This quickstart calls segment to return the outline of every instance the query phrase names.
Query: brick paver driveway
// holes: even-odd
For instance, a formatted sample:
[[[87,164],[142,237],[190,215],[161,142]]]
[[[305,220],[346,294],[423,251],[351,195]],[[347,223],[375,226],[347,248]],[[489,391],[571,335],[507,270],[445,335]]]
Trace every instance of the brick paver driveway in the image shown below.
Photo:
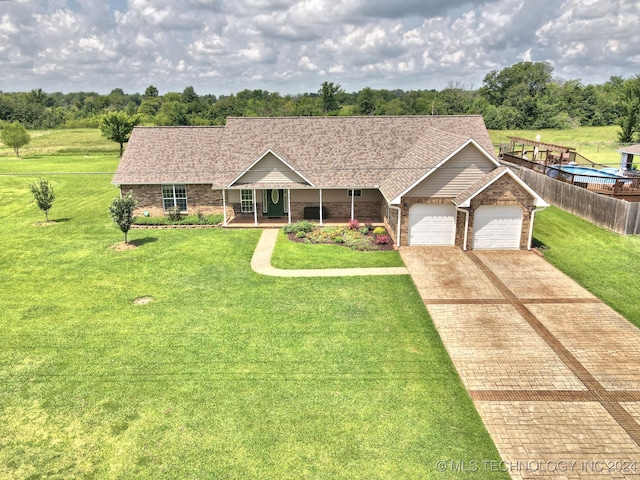
[[[402,256],[454,363],[504,462],[498,466],[482,464],[482,459],[450,459],[477,463],[481,474],[496,468],[509,471],[514,478],[640,478],[640,330],[534,253],[523,251],[483,251],[467,252],[447,247],[412,247],[400,249]]]

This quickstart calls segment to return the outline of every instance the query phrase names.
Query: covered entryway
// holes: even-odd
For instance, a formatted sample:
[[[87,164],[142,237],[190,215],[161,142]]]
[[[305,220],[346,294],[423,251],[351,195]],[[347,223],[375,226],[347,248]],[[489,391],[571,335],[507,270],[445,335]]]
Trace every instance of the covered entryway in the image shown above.
[[[521,241],[523,213],[522,209],[518,206],[481,206],[475,211],[474,218],[474,222],[473,249],[519,249]]]
[[[409,213],[409,245],[442,245],[451,246],[455,244],[456,221],[456,208],[452,205],[430,204],[416,204],[411,207]]]
[[[269,218],[278,218],[284,216],[286,212],[286,197],[284,189],[269,189],[265,191],[264,200],[266,200],[266,213]]]

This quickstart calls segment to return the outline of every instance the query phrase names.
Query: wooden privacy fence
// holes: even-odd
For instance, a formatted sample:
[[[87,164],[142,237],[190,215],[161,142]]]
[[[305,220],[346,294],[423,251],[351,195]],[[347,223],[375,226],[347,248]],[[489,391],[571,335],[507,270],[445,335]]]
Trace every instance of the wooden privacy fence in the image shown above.
[[[509,165],[520,177],[527,184],[548,202],[602,227],[623,235],[640,234],[640,202],[630,202],[592,192],[584,188],[560,181],[526,168],[520,168],[513,165]]]

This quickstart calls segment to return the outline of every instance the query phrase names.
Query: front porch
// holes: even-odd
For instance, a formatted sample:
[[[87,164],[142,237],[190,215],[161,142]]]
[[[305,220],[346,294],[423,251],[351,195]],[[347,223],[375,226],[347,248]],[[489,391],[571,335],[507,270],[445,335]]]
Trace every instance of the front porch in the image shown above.
[[[264,228],[281,228],[289,224],[288,217],[274,218],[259,215],[257,224],[253,214],[239,214],[228,218],[224,226],[228,228],[253,228],[257,227]],[[347,217],[331,217],[322,221],[321,226],[341,226],[346,225],[350,222],[351,218]],[[360,224],[370,224],[375,227],[380,226],[384,226],[383,220],[379,217],[375,218],[371,217],[356,218]],[[301,217],[292,217],[291,224],[305,219]],[[320,224],[319,219],[312,219],[311,221]]]

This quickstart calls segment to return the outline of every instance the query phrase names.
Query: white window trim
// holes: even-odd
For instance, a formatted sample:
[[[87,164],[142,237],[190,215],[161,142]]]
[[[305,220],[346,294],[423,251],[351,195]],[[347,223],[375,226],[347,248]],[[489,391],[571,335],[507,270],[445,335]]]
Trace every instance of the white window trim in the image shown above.
[[[185,205],[185,209],[180,210],[181,213],[188,213],[188,199],[187,188],[186,184],[162,184],[161,187],[163,206],[164,211],[167,211],[178,206],[177,203],[178,198],[182,199],[184,197],[177,197],[176,192],[176,187],[184,187],[185,197],[184,195]],[[165,187],[171,187],[172,197],[165,197]],[[172,201],[173,205],[171,208],[165,208],[165,200],[169,200]]]
[[[242,189],[240,193],[241,201],[241,213],[254,213],[254,207],[253,190],[249,189]]]

